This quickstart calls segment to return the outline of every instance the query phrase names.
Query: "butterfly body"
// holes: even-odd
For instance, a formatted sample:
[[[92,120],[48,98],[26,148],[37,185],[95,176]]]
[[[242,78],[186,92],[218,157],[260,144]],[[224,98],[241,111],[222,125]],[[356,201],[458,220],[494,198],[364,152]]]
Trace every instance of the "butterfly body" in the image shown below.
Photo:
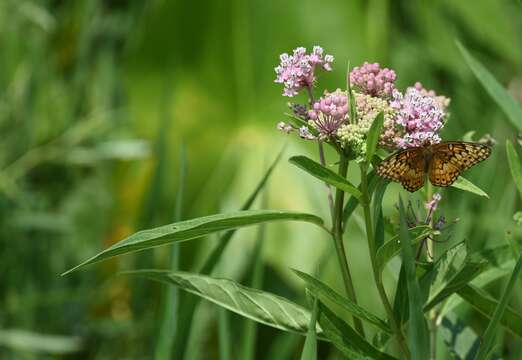
[[[379,164],[376,169],[377,173],[384,178],[401,183],[404,188],[411,192],[417,191],[424,185],[427,174],[431,183],[436,186],[446,187],[452,185],[461,173],[481,161],[485,160],[491,153],[491,149],[486,144],[457,141],[448,141],[433,145],[427,144],[421,147],[409,148],[393,154]]]

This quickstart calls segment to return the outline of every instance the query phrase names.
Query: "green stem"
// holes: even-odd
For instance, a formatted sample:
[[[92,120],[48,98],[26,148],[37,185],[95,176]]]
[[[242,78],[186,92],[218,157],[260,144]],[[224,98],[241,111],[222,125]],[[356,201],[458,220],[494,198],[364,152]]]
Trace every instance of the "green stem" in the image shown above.
[[[430,342],[430,360],[436,360],[437,336],[437,320],[438,314],[436,308],[434,308],[429,311],[428,316],[428,326]],[[427,243],[427,262],[434,262],[434,241],[430,238],[426,239]],[[433,188],[432,184],[428,181],[426,190],[427,198],[427,202],[431,201],[433,196]],[[428,225],[433,228],[433,213]]]
[[[332,233],[335,245],[336,252],[339,262],[343,279],[346,292],[348,297],[352,302],[357,303],[356,296],[351,275],[346,256],[343,240],[343,228],[342,219],[344,200],[344,193],[341,189],[336,189],[334,208],[332,219],[333,219],[333,224]],[[348,168],[348,160],[345,155],[341,153],[338,172],[344,179],[346,177]],[[364,329],[360,319],[354,316],[353,320],[356,331],[364,337]]]
[[[381,275],[376,264],[376,252],[377,252],[374,235],[371,212],[370,209],[370,198],[368,189],[367,174],[367,164],[361,164],[361,188],[362,196],[360,202],[363,208],[367,238],[371,262],[374,278],[379,295],[384,307],[392,329],[404,354],[405,358],[410,359],[410,353],[401,329],[396,319],[391,305],[384,288]]]

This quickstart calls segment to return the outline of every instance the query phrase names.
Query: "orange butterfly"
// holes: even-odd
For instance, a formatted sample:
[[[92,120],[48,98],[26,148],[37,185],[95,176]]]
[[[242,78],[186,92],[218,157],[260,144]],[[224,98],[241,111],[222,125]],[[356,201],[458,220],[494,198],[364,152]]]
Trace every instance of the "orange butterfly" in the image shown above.
[[[484,160],[490,156],[491,152],[491,148],[485,144],[459,141],[449,141],[437,144],[420,147],[406,149],[393,154],[381,162],[376,169],[378,175],[384,178],[401,183],[406,190],[413,192],[421,188],[425,182],[426,173],[428,173],[430,182],[436,186],[447,187],[454,183],[460,174],[474,165]]]

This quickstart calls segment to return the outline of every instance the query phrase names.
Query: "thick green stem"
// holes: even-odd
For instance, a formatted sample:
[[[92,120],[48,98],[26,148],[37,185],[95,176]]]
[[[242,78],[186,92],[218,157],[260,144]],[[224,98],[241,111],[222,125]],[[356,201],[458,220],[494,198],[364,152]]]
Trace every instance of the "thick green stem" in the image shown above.
[[[347,260],[343,240],[343,228],[342,219],[344,200],[344,193],[341,189],[336,189],[334,208],[332,219],[333,223],[332,233],[335,245],[336,252],[339,262],[347,296],[352,302],[357,303],[354,287]],[[338,174],[344,178],[346,177],[348,168],[348,160],[341,152]],[[364,338],[364,329],[361,320],[354,316],[353,319],[355,328]]]
[[[396,336],[399,344],[404,354],[405,358],[410,359],[410,353],[401,329],[396,319],[390,302],[384,288],[381,275],[376,264],[376,252],[377,252],[370,208],[370,199],[367,180],[367,164],[361,164],[361,188],[362,196],[360,202],[363,208],[367,238],[371,262],[374,278],[379,295],[385,309],[392,330]]]

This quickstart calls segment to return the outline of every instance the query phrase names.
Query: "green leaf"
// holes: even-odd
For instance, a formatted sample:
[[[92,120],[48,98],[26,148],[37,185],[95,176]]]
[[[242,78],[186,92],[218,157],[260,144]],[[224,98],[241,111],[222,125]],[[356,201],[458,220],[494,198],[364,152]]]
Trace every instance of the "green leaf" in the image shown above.
[[[349,73],[350,75],[350,63],[348,63],[346,77],[347,81],[347,89],[349,101],[350,119],[351,122],[355,123],[357,115],[357,107],[355,97],[354,97],[351,85],[350,78]]]
[[[384,120],[384,113],[380,112],[373,121],[368,133],[367,137],[366,146],[366,160],[369,164],[373,158],[373,156],[377,147],[378,142],[381,132]]]
[[[480,339],[473,329],[464,323],[452,312],[451,312],[442,318],[440,327],[439,328],[439,332],[444,342],[454,359],[473,359],[480,343]]]
[[[424,312],[428,311],[441,302],[466,285],[475,278],[478,274],[484,270],[487,265],[487,261],[479,261],[473,260],[469,257],[464,243],[459,243],[445,252],[437,261],[429,272],[425,275],[421,281],[423,283],[429,283],[429,293],[426,306],[424,308]]]
[[[300,360],[317,360],[317,340],[316,327],[318,311],[318,300],[314,298],[314,304],[306,339],[304,345],[303,349]]]
[[[406,221],[406,216],[402,199],[399,195],[400,232],[400,239],[402,247],[403,262],[405,270],[409,304],[409,313],[408,334],[409,344],[411,351],[412,360],[424,359],[429,352],[429,341],[426,322],[425,321],[423,311],[423,303],[419,283],[416,276],[415,261]]]
[[[231,280],[211,277],[193,273],[181,272],[173,272],[157,270],[138,270],[125,272],[121,274],[144,277],[148,279],[178,286],[182,289],[205,299],[240,315],[255,321],[281,330],[295,332],[303,334],[307,333],[311,316],[307,310],[285,298],[263,291],[243,286]],[[316,332],[320,333],[322,329],[318,327]]]
[[[327,307],[323,303],[319,302],[319,323],[326,337],[332,342],[335,347],[345,355],[348,359],[357,360],[381,359],[386,360],[393,360],[395,358],[379,351],[364,339],[349,325],[343,320],[338,317]]]
[[[460,42],[456,43],[467,64],[489,94],[502,110],[515,128],[520,132],[522,132],[522,110],[515,99],[511,95],[495,78],[485,67],[470,54]]]
[[[483,290],[473,285],[466,285],[456,293],[474,308],[485,316],[491,319],[492,316],[499,302]],[[515,310],[510,307],[507,307],[500,320],[500,324],[513,334],[522,339],[522,316]]]
[[[140,231],[124,239],[80,264],[62,274],[65,275],[84,267],[89,264],[95,263],[116,256],[132,252],[148,249],[155,247],[193,239],[218,232],[274,221],[288,220],[293,221],[301,221],[308,222],[323,227],[323,221],[319,217],[310,214],[286,211],[270,210],[250,210],[230,213],[213,215],[179,222],[151,229]]]
[[[380,274],[381,273],[389,260],[391,260],[394,256],[398,255],[402,247],[401,242],[399,239],[399,234],[388,241],[378,248],[376,255],[376,264]],[[421,225],[407,230],[414,239],[411,241],[413,246],[418,244],[428,236],[434,232],[431,229],[428,225]]]
[[[345,206],[343,210],[343,222],[344,230],[346,229],[346,225],[350,217],[353,213],[357,207],[359,203],[359,199],[351,195]],[[368,188],[370,195],[374,191],[376,187],[380,182],[380,179],[373,170],[367,174]],[[360,192],[360,185],[358,189]]]
[[[506,140],[506,149],[507,157],[511,173],[512,176],[521,197],[522,197],[522,168],[521,164],[520,159],[512,143],[508,140]]]
[[[460,175],[457,179],[451,186],[455,188],[473,193],[477,195],[485,197],[489,199],[489,195],[470,181],[461,176]]]
[[[316,178],[321,180],[326,183],[331,185],[360,199],[361,193],[359,189],[358,189],[352,184],[347,180],[333,171],[325,167],[311,159],[304,156],[295,156],[290,158],[289,162],[297,166]]]
[[[351,314],[377,327],[386,332],[391,333],[389,326],[383,320],[346,298],[342,296],[321,281],[310,275],[294,269],[293,271],[302,279],[305,281],[308,291],[316,297],[320,299],[325,298],[335,303]]]
[[[509,300],[514,289],[514,285],[518,280],[522,267],[522,254],[520,254],[517,262],[511,276],[499,302],[496,307],[490,322],[483,336],[483,341],[479,349],[476,359],[479,360],[487,359],[487,356],[490,352],[497,333],[497,327],[508,305]]]

